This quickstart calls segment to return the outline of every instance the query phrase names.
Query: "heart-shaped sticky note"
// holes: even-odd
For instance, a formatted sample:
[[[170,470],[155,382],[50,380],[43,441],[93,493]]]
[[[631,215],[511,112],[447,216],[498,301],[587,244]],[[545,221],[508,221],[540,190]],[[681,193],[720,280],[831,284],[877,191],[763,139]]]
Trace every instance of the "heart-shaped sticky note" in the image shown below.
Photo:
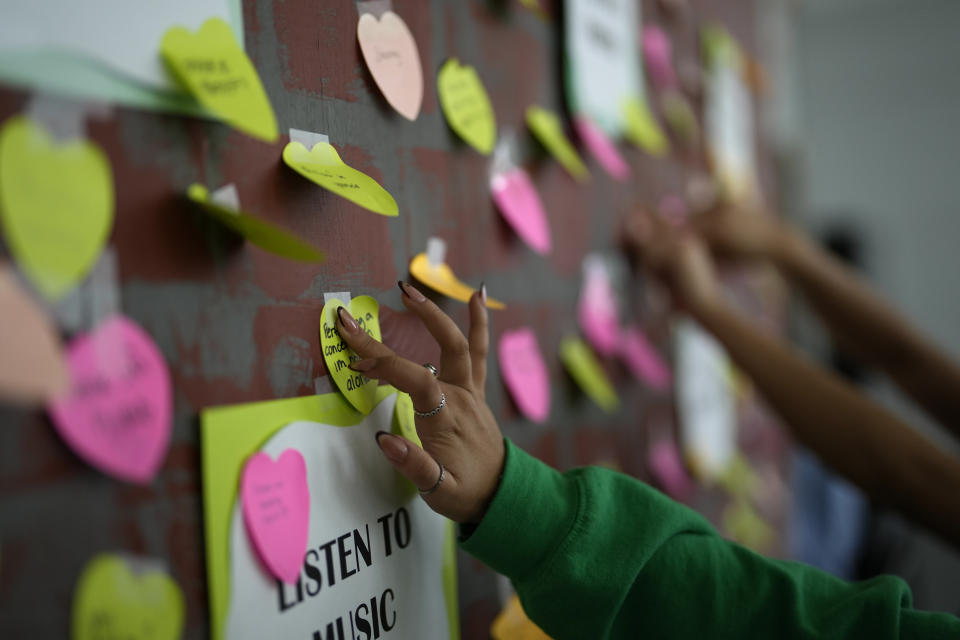
[[[298,580],[306,551],[309,531],[310,497],[305,460],[301,453],[294,449],[286,449],[275,462],[265,453],[257,453],[250,457],[245,464],[242,475],[240,493],[245,526],[259,556],[271,574],[287,583],[293,584]]]
[[[241,235],[253,244],[270,253],[294,260],[305,262],[322,262],[325,258],[324,253],[290,233],[272,224],[241,211],[234,211],[213,201],[206,187],[195,183],[188,188],[187,197],[203,207],[204,211],[235,232]]]
[[[654,389],[661,391],[668,390],[672,382],[672,377],[670,369],[663,359],[647,339],[644,333],[638,327],[628,327],[622,331],[620,343],[620,354],[635,377]]]
[[[513,399],[524,415],[535,422],[542,423],[548,418],[550,406],[550,391],[548,371],[539,348],[535,334],[528,327],[504,332],[500,339],[498,349],[501,373]]]
[[[412,275],[419,281],[429,287],[449,297],[462,302],[467,302],[476,290],[458,279],[449,266],[445,263],[431,265],[426,253],[422,253],[415,256],[411,261],[409,268]],[[500,301],[488,297],[486,307],[496,309],[502,309],[506,306]]]
[[[48,299],[56,300],[81,281],[94,265],[109,235],[114,215],[114,190],[112,172],[106,154],[94,143],[87,140],[75,140],[65,144],[56,144],[45,129],[24,116],[14,116],[7,120],[0,131],[0,214],[7,245],[23,271],[38,290]]]
[[[672,60],[673,54],[673,48],[668,35],[661,27],[651,25],[643,28],[642,35],[642,48],[647,68],[654,85],[661,90],[674,87],[678,83]]]
[[[669,152],[670,146],[668,140],[644,101],[638,98],[625,102],[624,107],[624,115],[626,126],[626,135],[629,140],[642,149],[655,156],[662,156]]]
[[[337,309],[345,305],[360,327],[376,340],[381,340],[378,302],[370,296],[360,296],[351,299],[349,306],[335,298],[328,299],[321,313],[320,340],[323,355],[329,374],[340,390],[353,407],[365,415],[369,414],[373,407],[378,382],[348,368],[350,363],[360,359],[342,339],[337,330]]]
[[[575,148],[565,134],[559,118],[552,112],[536,106],[530,106],[526,112],[526,121],[528,126],[540,142],[568,172],[571,176],[580,181],[587,181],[590,176],[589,172]]]
[[[662,438],[651,445],[647,453],[647,465],[660,487],[671,497],[677,500],[684,500],[688,498],[695,488],[692,480],[686,470],[679,450],[672,438]]]
[[[284,162],[298,173],[322,187],[356,204],[376,213],[387,216],[398,216],[398,207],[396,201],[382,186],[365,174],[345,164],[340,158],[334,147],[326,142],[319,142],[308,151],[302,143],[295,141],[287,144],[283,151]]]
[[[603,369],[591,350],[584,341],[578,338],[568,337],[561,341],[560,350],[561,359],[571,376],[591,399],[599,406],[607,412],[614,412],[620,404],[617,394]]]
[[[580,115],[574,119],[574,125],[580,138],[607,173],[616,179],[622,181],[628,179],[630,174],[629,167],[612,140],[586,115]]]
[[[394,433],[402,436],[422,447],[416,428],[415,421],[415,412],[411,398],[409,394],[402,392],[398,392],[394,413]]]
[[[57,330],[45,312],[18,283],[11,268],[3,264],[0,268],[0,307],[3,311],[3,330],[0,334],[0,397],[11,399],[23,403],[44,403],[65,392],[69,385],[69,378]]]
[[[152,480],[163,461],[168,447],[171,429],[172,399],[169,373],[160,351],[147,333],[131,320],[121,315],[114,315],[107,319],[92,333],[76,337],[68,347],[67,364],[73,382],[68,394],[53,401],[48,408],[54,425],[61,436],[81,458],[106,473],[129,482],[146,483]]]
[[[578,304],[578,319],[582,330],[590,343],[601,355],[608,356],[614,355],[620,347],[620,338],[621,334],[616,297],[603,259],[595,256],[588,256],[584,261],[583,268],[584,280]]]
[[[358,41],[366,63],[374,79],[391,106],[408,120],[415,121],[421,106],[423,94],[423,71],[417,46],[412,34],[404,21],[395,12],[387,11],[378,19],[368,12],[361,15],[357,27]]]
[[[148,570],[136,576],[124,558],[111,554],[100,554],[87,564],[76,586],[71,614],[72,638],[76,640],[101,640],[105,638],[122,638],[130,640],[178,640],[181,636],[184,619],[184,599],[180,589],[170,576],[159,570]]]
[[[274,142],[278,135],[275,115],[256,70],[244,51],[240,48],[229,25],[220,18],[211,18],[205,22],[195,34],[182,27],[173,27],[166,32],[161,43],[161,54],[168,68],[176,80],[196,98],[198,102],[211,112],[245,133],[268,142]]]
[[[474,68],[468,65],[461,65],[457,59],[451,57],[440,69],[437,80],[437,88],[442,109],[451,128],[464,140],[479,152],[488,155],[493,151],[496,138],[496,125],[494,113],[487,93]]]
[[[503,216],[525,242],[538,253],[545,254],[551,252],[551,236],[546,216],[540,198],[532,181],[524,169],[517,168],[495,175],[491,180],[491,188],[494,200]]]

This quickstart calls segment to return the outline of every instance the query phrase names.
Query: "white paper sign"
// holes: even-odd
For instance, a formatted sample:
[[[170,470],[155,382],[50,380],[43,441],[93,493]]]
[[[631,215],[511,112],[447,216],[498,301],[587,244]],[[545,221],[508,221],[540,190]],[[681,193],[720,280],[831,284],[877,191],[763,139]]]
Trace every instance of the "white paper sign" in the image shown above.
[[[392,394],[358,425],[342,428],[310,422],[294,422],[282,428],[260,449],[275,458],[288,447],[298,450],[304,457],[311,496],[309,536],[306,557],[299,581],[295,585],[282,584],[265,572],[249,540],[238,503],[234,508],[230,529],[230,601],[224,637],[234,640],[277,638],[301,640],[416,640],[448,637],[447,611],[443,588],[443,551],[448,521],[435,513],[418,497],[415,488],[397,475],[376,445],[375,434],[378,430],[390,431],[396,396]]]
[[[643,98],[642,61],[636,35],[640,28],[639,3],[634,0],[568,0],[565,4],[566,53],[568,98],[573,114],[585,113],[611,136],[619,136],[625,128],[623,113],[624,103],[633,98]]]
[[[757,176],[755,148],[753,110],[749,91],[742,78],[738,65],[731,61],[719,61],[710,71],[707,87],[707,103],[705,117],[707,144],[719,180],[727,192],[735,197],[749,195]]]
[[[676,391],[683,446],[694,471],[704,479],[714,479],[725,471],[736,450],[736,419],[735,404],[730,382],[730,362],[721,345],[692,320],[685,319],[677,322],[674,328],[674,338],[676,353]]]

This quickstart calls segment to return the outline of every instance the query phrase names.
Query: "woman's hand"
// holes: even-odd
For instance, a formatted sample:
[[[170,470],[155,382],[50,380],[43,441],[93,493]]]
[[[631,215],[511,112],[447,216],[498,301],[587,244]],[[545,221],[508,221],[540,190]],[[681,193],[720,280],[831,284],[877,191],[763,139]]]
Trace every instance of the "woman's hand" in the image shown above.
[[[501,432],[485,401],[486,360],[489,340],[484,286],[469,300],[470,328],[468,340],[450,318],[411,285],[399,281],[403,304],[421,319],[442,348],[437,377],[421,364],[404,359],[360,329],[345,307],[338,309],[338,330],[343,339],[362,359],[352,363],[351,368],[369,378],[382,380],[409,394],[418,413],[430,413],[444,402],[443,407],[430,417],[416,416],[416,427],[423,449],[402,437],[382,432],[376,435],[380,448],[396,470],[414,483],[433,510],[459,523],[479,523],[497,488],[504,461],[504,447]]]
[[[703,239],[709,247],[718,257],[736,260],[773,260],[777,258],[791,234],[789,227],[771,214],[761,211],[753,211],[739,206],[723,205],[701,214],[694,216],[691,220],[692,227]]]

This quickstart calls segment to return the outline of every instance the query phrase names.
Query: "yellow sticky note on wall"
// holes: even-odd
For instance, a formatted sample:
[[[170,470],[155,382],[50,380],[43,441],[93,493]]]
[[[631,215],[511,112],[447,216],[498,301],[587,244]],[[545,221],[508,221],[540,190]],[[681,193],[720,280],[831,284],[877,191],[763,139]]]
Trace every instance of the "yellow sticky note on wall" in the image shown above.
[[[535,623],[528,618],[516,594],[513,594],[491,625],[490,635],[493,640],[551,640]]]
[[[398,215],[398,206],[392,195],[373,179],[365,174],[347,165],[342,161],[334,147],[327,142],[318,142],[308,151],[301,142],[294,141],[287,144],[283,152],[284,162],[298,173],[322,187],[369,210],[382,215],[394,217]]]
[[[624,104],[624,115],[626,126],[626,136],[634,144],[654,156],[661,156],[666,154],[670,148],[669,142],[653,115],[644,101],[635,97]]]
[[[362,330],[375,340],[381,341],[378,301],[366,295],[353,298],[347,306],[337,298],[328,298],[321,312],[320,341],[324,359],[329,375],[344,396],[356,410],[365,415],[369,414],[374,407],[378,384],[378,380],[370,379],[348,367],[360,357],[350,349],[337,330],[337,314],[340,307],[346,308]]]
[[[161,54],[168,68],[179,83],[185,88],[207,109],[241,131],[267,142],[276,141],[278,133],[275,115],[256,70],[244,51],[240,48],[229,25],[220,18],[211,18],[205,22],[197,32],[193,33],[182,27],[173,27],[166,32],[161,43]]]
[[[21,268],[36,288],[48,299],[57,300],[85,277],[96,262],[110,233],[114,216],[114,188],[112,172],[107,156],[98,145],[88,140],[73,140],[63,144],[56,143],[45,128],[24,116],[15,116],[8,119],[0,130],[0,211],[6,243]]]
[[[612,412],[618,408],[619,404],[618,396],[609,379],[594,354],[581,338],[567,337],[562,340],[560,347],[560,353],[561,359],[569,373],[588,396],[605,411]]]
[[[496,138],[496,124],[493,109],[486,91],[475,69],[468,65],[461,65],[457,59],[451,58],[441,67],[437,79],[437,88],[442,109],[451,128],[465,141],[481,153],[488,155],[493,151]]]
[[[575,148],[564,132],[560,119],[555,113],[536,106],[530,106],[526,111],[526,121],[528,126],[537,138],[563,167],[576,179],[580,181],[587,181],[590,176],[589,171]]]
[[[414,257],[409,266],[410,272],[418,281],[447,296],[462,302],[467,302],[476,290],[458,279],[452,270],[445,262],[435,266],[430,264],[426,253],[421,253]],[[496,309],[506,308],[502,302],[488,297],[486,307]]]

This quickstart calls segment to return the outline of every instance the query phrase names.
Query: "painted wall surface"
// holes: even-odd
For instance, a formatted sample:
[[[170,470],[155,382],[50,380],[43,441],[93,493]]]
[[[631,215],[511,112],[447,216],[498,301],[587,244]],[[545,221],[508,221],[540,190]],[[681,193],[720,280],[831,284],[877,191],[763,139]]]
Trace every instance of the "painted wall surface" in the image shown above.
[[[111,240],[118,256],[123,310],[154,337],[172,369],[176,423],[169,455],[156,481],[145,487],[124,486],[86,467],[60,442],[43,413],[0,407],[0,636],[55,638],[66,636],[73,586],[86,560],[99,551],[123,551],[162,558],[187,597],[186,638],[208,635],[206,582],[202,530],[198,414],[204,407],[311,394],[315,377],[326,375],[316,333],[323,291],[349,291],[379,299],[384,342],[416,361],[438,361],[437,347],[416,320],[402,310],[395,281],[408,277],[407,264],[433,234],[448,240],[448,263],[470,284],[485,281],[491,295],[510,305],[492,316],[493,340],[510,328],[533,325],[547,358],[554,391],[551,418],[543,427],[522,420],[491,361],[487,398],[505,433],[521,446],[560,468],[599,462],[614,463],[626,472],[647,479],[643,458],[650,423],[673,425],[672,397],[646,390],[617,365],[608,366],[624,401],[618,414],[607,416],[591,405],[563,372],[556,354],[561,336],[576,330],[573,313],[579,291],[581,258],[591,250],[614,251],[617,221],[626,204],[639,200],[654,205],[664,193],[681,192],[687,176],[705,168],[701,151],[680,151],[662,161],[625,149],[635,179],[616,184],[592,161],[593,183],[579,186],[529,138],[523,123],[523,111],[532,104],[563,110],[559,2],[542,0],[546,20],[514,2],[393,0],[417,39],[425,70],[425,96],[421,117],[411,124],[388,108],[363,64],[355,36],[357,10],[351,0],[278,0],[244,2],[246,46],[275,108],[282,133],[291,127],[326,133],[347,163],[371,175],[395,196],[401,215],[391,220],[367,212],[303,180],[280,162],[286,135],[271,146],[209,121],[117,108],[108,118],[90,121],[88,133],[109,155],[116,183],[117,217]],[[461,143],[443,121],[435,90],[435,72],[450,55],[476,66],[491,96],[501,132],[516,131],[549,216],[555,247],[551,257],[540,257],[524,246],[496,213],[487,186],[487,160]],[[211,187],[234,181],[246,209],[290,229],[327,251],[328,261],[320,266],[289,262],[240,243],[189,207],[182,195],[195,180]],[[645,17],[664,24],[682,57],[697,56],[697,28],[708,19],[721,19],[748,50],[755,50],[752,2],[690,1],[690,10],[669,19],[651,2],[643,2]],[[467,556],[460,555],[460,604],[464,638],[484,638],[500,605],[495,575]],[[743,439],[759,454],[782,460],[784,441],[755,408],[746,415]],[[668,349],[668,320],[644,307],[641,286],[630,285],[630,309],[665,353]],[[30,95],[0,86],[0,119],[20,112]],[[693,503],[715,520],[724,501],[717,491],[701,492]],[[437,301],[459,322],[466,323],[466,309],[459,302]],[[770,182],[768,155],[761,153],[765,184]]]

